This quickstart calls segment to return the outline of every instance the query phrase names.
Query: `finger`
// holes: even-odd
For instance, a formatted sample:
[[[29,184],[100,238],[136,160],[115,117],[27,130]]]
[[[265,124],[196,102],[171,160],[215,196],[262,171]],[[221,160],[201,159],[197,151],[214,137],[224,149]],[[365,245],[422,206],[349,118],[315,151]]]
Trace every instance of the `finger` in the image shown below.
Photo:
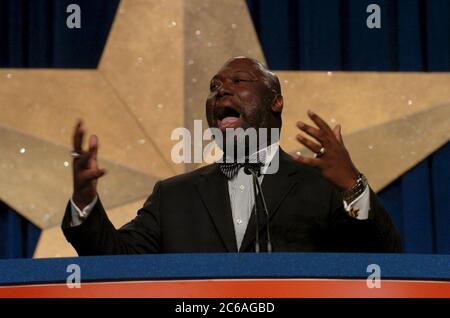
[[[294,155],[293,158],[298,162],[311,167],[316,167],[320,166],[321,163],[319,159],[317,158],[311,158],[300,155]]]
[[[334,127],[333,132],[336,138],[339,142],[343,144],[343,140],[341,132],[341,127],[339,124]]]
[[[308,115],[315,124],[322,130],[327,133],[332,133],[332,131],[329,125],[318,115],[312,111],[310,110],[307,111]]]
[[[82,145],[84,134],[84,130],[83,123],[81,119],[79,119],[76,126],[74,130],[73,141],[73,150],[78,153],[81,154],[82,152]]]
[[[76,169],[80,169],[78,168],[84,169],[89,168],[87,169],[97,168],[96,159],[94,159],[94,156],[97,151],[97,144],[92,144],[88,150],[89,151],[83,151],[80,156],[75,159],[74,164],[74,168]]]
[[[98,137],[95,135],[91,135],[89,139],[89,160],[88,167],[91,168],[98,168],[97,162],[98,144]]]
[[[297,124],[297,127],[315,139],[323,145],[325,143],[326,139],[324,138],[324,134],[317,128],[311,126],[301,121],[300,120]]]
[[[302,144],[312,151],[312,152],[317,153],[319,152],[322,146],[316,143],[300,134],[299,133],[296,137],[297,140]]]
[[[92,153],[92,157],[95,159],[97,159],[98,141],[98,137],[95,135],[91,135],[89,139],[89,149]]]
[[[86,183],[97,179],[101,177],[106,174],[106,170],[104,169],[90,169],[84,171],[79,175],[79,179],[81,182],[82,183]]]
[[[75,170],[87,168],[89,163],[90,157],[90,153],[88,152],[83,152],[80,157],[74,158],[74,161],[73,166]]]

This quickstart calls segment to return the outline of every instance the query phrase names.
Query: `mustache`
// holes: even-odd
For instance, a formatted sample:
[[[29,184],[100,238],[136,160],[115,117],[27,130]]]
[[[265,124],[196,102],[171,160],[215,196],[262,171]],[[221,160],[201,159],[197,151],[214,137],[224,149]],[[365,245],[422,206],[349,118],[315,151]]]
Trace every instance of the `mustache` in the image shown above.
[[[229,97],[225,100],[221,99],[216,99],[215,104],[214,102],[213,114],[214,118],[218,119],[222,119],[228,116],[233,117],[239,117],[244,114],[244,110],[240,103],[233,98]]]

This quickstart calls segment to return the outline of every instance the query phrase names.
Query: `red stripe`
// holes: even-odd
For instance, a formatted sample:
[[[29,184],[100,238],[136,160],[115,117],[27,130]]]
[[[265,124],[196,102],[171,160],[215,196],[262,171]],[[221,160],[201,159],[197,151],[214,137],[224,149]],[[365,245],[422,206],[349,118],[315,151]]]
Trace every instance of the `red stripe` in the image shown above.
[[[124,282],[82,283],[81,288],[70,289],[64,284],[42,285],[10,286],[0,287],[0,297],[18,297],[45,298],[49,297],[80,298],[112,297],[167,298],[311,298],[395,298],[399,297],[418,298],[450,298],[450,282],[381,280],[381,288],[368,288],[365,280],[285,279],[241,279],[239,280],[195,280]]]

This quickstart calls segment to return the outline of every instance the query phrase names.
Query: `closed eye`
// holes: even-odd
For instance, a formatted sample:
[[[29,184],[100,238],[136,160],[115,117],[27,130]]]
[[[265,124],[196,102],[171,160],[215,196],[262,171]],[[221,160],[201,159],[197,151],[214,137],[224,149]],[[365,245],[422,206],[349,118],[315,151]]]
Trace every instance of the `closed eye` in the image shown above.
[[[238,84],[242,82],[250,82],[250,80],[241,78],[235,78],[234,80],[233,78],[233,83]]]
[[[210,85],[210,89],[211,91],[217,89],[219,86],[220,88],[220,83],[218,82],[211,82]]]

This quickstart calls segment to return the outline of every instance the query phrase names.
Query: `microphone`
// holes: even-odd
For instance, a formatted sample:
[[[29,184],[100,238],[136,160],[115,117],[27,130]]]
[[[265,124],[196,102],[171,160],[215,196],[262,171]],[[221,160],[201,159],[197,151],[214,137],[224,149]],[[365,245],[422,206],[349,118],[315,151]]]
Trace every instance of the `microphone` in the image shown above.
[[[258,178],[261,174],[261,165],[257,164],[246,163],[244,167],[244,172],[248,175],[252,174],[253,180],[253,184],[255,200],[254,208],[256,223],[255,250],[258,254],[260,250],[259,241],[259,223],[257,203],[259,197],[265,213],[266,219],[267,246],[267,252],[270,253],[272,252],[272,246],[270,234],[270,228],[269,215],[267,207],[261,185]]]

